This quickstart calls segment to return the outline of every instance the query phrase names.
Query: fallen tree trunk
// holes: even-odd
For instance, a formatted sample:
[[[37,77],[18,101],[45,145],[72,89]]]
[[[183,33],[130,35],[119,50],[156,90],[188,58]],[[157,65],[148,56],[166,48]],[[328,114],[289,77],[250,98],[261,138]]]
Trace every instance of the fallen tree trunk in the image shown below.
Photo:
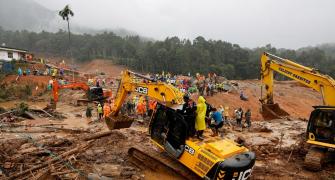
[[[94,134],[91,136],[83,138],[83,140],[88,141],[93,139],[97,139],[103,137],[111,135],[113,132],[114,131],[107,131],[105,132]]]
[[[39,128],[46,128],[50,129],[59,130],[67,132],[78,133],[86,133],[90,132],[88,130],[74,129],[65,128],[55,127],[47,126],[43,126]]]
[[[0,132],[11,133],[46,133],[55,132],[55,130],[33,130],[35,131],[31,130],[10,130],[0,129]]]
[[[79,152],[82,151],[86,150],[91,144],[91,142],[88,143],[81,146],[79,146],[66,152],[65,152],[57,157],[47,161],[41,164],[28,169],[24,171],[13,175],[9,177],[9,180],[11,180],[19,178],[21,176],[23,176],[31,172],[45,167],[49,165],[50,164],[54,163],[58,161],[60,161],[64,158],[71,155]]]
[[[36,112],[41,112],[46,114],[50,117],[55,117],[46,111],[42,109],[28,109]]]

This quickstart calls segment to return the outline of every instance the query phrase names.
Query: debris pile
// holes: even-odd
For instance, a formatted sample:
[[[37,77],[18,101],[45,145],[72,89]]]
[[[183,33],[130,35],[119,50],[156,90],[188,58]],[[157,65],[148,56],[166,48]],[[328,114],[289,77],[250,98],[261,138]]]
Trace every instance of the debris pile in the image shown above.
[[[50,178],[73,179],[81,177],[90,177],[97,176],[101,178],[102,176],[120,179],[128,179],[133,176],[138,177],[143,177],[139,170],[130,164],[127,160],[127,149],[134,143],[149,143],[148,139],[145,134],[130,129],[123,132],[119,131],[108,131],[103,133],[74,135],[63,137],[59,137],[54,135],[48,136],[33,137],[23,133],[20,138],[12,139],[6,139],[0,141],[1,152],[0,157],[1,167],[1,176],[10,179],[22,178],[29,179],[40,177]],[[129,140],[130,136],[126,136],[126,134],[137,133],[134,137]]]

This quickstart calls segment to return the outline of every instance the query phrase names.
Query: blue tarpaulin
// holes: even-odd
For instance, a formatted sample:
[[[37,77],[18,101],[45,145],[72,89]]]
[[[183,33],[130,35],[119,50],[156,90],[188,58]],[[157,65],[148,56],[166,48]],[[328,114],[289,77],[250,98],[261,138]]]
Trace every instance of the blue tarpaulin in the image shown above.
[[[1,70],[0,68],[1,72],[5,73],[9,73],[13,72],[14,68],[13,64],[9,62],[2,62],[1,65]]]

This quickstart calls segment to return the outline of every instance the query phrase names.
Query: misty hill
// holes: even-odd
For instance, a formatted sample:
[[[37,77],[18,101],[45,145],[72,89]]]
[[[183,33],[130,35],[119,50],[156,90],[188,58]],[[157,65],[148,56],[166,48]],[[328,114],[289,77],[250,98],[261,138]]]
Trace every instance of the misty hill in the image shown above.
[[[329,57],[335,58],[335,43],[324,43],[319,45],[313,46],[304,47],[299,49],[298,48],[298,52],[304,51],[308,51],[314,48],[317,48],[321,50],[325,53],[326,56],[331,56]]]
[[[6,30],[25,30],[38,32],[45,31],[52,32],[56,32],[60,29],[66,29],[66,24],[58,15],[58,11],[53,11],[43,6],[32,0],[0,0],[0,27]],[[101,33],[105,31],[111,31],[120,36],[137,35],[137,33],[122,28],[116,29],[109,29],[99,30],[90,28],[73,23],[71,23],[71,31],[75,33],[80,33],[96,34]]]
[[[47,9],[35,2],[30,0],[0,0],[0,26],[8,30],[20,30],[25,29],[35,31],[39,31],[43,29],[49,30],[50,23],[54,20],[57,14]]]

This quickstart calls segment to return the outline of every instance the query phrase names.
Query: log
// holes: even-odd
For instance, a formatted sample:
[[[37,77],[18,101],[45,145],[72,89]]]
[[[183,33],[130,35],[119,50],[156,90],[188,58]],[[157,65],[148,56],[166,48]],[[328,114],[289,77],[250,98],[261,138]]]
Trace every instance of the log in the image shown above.
[[[33,119],[34,120],[35,119],[34,115],[26,111],[25,111],[22,116],[23,117],[29,119]]]
[[[73,173],[77,171],[71,170],[68,171],[60,172],[51,173],[52,176],[56,176],[66,174]]]
[[[27,130],[10,130],[0,129],[0,132],[11,133],[46,133],[55,132],[55,130],[37,130],[33,131],[29,130],[31,131]]]
[[[36,170],[41,169],[48,166],[49,164],[54,163],[58,161],[60,161],[64,158],[68,156],[79,152],[82,151],[86,150],[92,143],[90,141],[89,143],[79,146],[66,152],[65,152],[57,157],[47,161],[41,164],[28,169],[24,171],[13,175],[9,177],[9,180],[13,180],[25,175],[31,172]]]
[[[91,136],[83,138],[84,141],[87,141],[100,138],[103,137],[111,135],[113,132],[114,131],[105,131],[107,132],[98,133],[94,134]]]
[[[50,117],[55,117],[46,111],[42,109],[28,109],[36,112],[42,112],[46,114]]]
[[[40,127],[42,128],[46,128],[50,129],[59,130],[72,133],[86,133],[90,132],[87,130],[75,129],[63,128],[57,127],[45,126]]]

